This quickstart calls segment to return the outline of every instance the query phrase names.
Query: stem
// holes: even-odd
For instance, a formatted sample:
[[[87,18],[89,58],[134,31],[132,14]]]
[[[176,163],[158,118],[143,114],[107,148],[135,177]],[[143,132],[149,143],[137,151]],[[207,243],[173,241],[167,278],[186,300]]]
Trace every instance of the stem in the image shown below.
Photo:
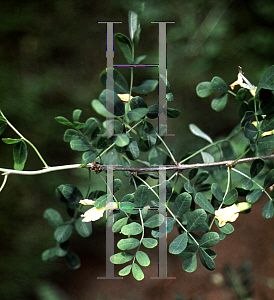
[[[37,148],[27,139],[10,123],[1,110],[0,109],[0,113],[6,121],[8,125],[17,135],[21,137],[21,139],[28,143],[34,150],[38,156],[40,160],[41,160],[45,167],[46,168],[48,168],[49,167],[45,161],[42,156],[39,152]]]
[[[8,174],[5,174],[4,179],[0,188],[0,193],[4,187],[6,183],[8,178]]]
[[[203,151],[209,148],[218,144],[219,143],[221,143],[227,141],[227,137],[226,139],[223,139],[221,140],[210,144],[197,151],[191,155],[181,161],[180,160],[180,164],[182,164],[186,161],[201,153]]]
[[[160,135],[156,132],[157,137],[158,137],[167,150],[171,159],[173,160],[174,164],[176,164],[177,163],[174,157],[169,148],[164,141]]]
[[[224,200],[229,190],[230,185],[231,173],[230,174],[231,169],[228,165],[227,172],[228,174],[227,185],[225,193],[223,197],[223,199],[219,207],[219,209],[222,207]],[[209,227],[209,232],[213,224],[216,217],[215,218],[215,214],[214,216],[211,223]]]
[[[231,170],[238,173],[247,178],[257,185],[267,196],[272,202],[273,200],[266,190],[263,187],[250,177],[249,176],[234,168],[231,169]]]
[[[228,90],[228,94],[229,93],[236,97],[236,94],[230,90]]]
[[[0,172],[3,172],[2,175],[16,174],[19,175],[37,175],[51,172],[55,171],[64,170],[81,168],[81,164],[70,164],[72,165],[67,165],[52,167],[48,167],[40,170],[32,171],[23,171],[11,169],[0,168]]]
[[[195,168],[195,167],[199,168],[214,167],[223,165],[230,166],[235,161],[232,160],[228,161],[224,161],[209,163],[203,163],[187,164],[175,166],[171,166],[139,167],[127,167],[113,166],[113,171],[121,171],[138,172],[136,173],[143,172],[157,172],[162,170],[167,171],[171,170],[176,171],[180,171]],[[25,175],[37,175],[55,171],[73,169],[79,169],[84,167],[80,164],[70,164],[72,165],[67,165],[51,167],[45,168],[40,170],[32,171],[24,171],[16,170],[12,169],[0,168],[0,172],[3,172],[2,175],[10,174]],[[274,154],[269,155],[261,156],[240,159],[236,161],[235,165],[244,163],[251,162],[257,159],[264,159],[262,160],[270,159],[274,159]],[[100,167],[100,171],[106,171],[108,166],[98,164]],[[88,163],[84,168],[92,168],[94,167],[93,163]],[[231,169],[236,171],[233,168]],[[235,172],[239,172],[238,170]],[[245,174],[242,176],[246,176]]]

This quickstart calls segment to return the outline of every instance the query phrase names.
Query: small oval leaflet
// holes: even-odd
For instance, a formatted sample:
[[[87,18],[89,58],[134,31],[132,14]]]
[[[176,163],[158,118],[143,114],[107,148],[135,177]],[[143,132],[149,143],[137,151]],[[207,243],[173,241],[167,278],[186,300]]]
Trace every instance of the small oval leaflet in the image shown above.
[[[188,240],[188,236],[186,232],[182,233],[184,234],[181,234],[172,241],[169,247],[169,252],[172,254],[178,254],[180,253],[186,248]]]
[[[122,227],[121,232],[125,235],[136,235],[140,234],[143,230],[142,226],[138,223],[134,222],[133,223],[126,225]]]

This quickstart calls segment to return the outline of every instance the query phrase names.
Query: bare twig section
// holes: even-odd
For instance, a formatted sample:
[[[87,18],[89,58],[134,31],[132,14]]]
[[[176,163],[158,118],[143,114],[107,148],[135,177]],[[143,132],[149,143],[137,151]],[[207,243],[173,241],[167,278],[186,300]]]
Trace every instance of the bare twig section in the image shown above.
[[[199,168],[214,167],[223,165],[226,166],[233,167],[238,164],[241,164],[251,162],[257,159],[267,160],[268,159],[274,159],[274,154],[269,155],[253,157],[239,159],[235,161],[235,160],[222,161],[209,163],[182,164],[174,165],[169,165],[146,167],[125,167],[112,165],[110,166],[106,165],[102,165],[96,162],[85,164],[87,165],[78,164],[74,164],[58,166],[45,168],[40,170],[32,171],[23,171],[11,169],[0,168],[0,172],[2,172],[2,175],[8,175],[12,174],[23,175],[37,175],[56,171],[63,170],[75,169],[80,168],[89,168],[97,173],[107,170],[107,169],[112,167],[113,171],[125,171],[137,173],[151,172],[155,172],[163,170],[169,171],[170,170],[177,171],[181,171],[194,168]]]

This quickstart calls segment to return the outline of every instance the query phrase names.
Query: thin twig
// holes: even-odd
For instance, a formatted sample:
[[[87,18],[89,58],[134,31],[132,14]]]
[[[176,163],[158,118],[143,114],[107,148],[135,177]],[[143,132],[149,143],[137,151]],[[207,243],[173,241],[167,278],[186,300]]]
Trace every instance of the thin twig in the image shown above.
[[[147,172],[153,172],[174,170],[175,171],[181,171],[194,168],[200,168],[221,166],[222,165],[234,167],[235,165],[240,164],[251,162],[257,159],[264,159],[262,160],[270,159],[274,159],[274,154],[269,155],[255,157],[243,158],[236,161],[232,160],[216,162],[209,163],[205,163],[185,164],[175,166],[173,165],[145,167],[128,167],[116,166],[110,165],[112,166],[103,165],[96,163],[99,169],[99,172],[107,170],[110,166],[114,171],[124,171],[140,173]],[[0,168],[0,172],[3,172],[2,175],[10,174],[25,175],[37,175],[51,172],[55,171],[72,169],[83,168],[82,164],[72,164],[70,165],[56,166],[34,171],[23,171],[11,169]],[[84,168],[90,168],[96,171],[94,163],[90,163],[86,165],[85,164]]]

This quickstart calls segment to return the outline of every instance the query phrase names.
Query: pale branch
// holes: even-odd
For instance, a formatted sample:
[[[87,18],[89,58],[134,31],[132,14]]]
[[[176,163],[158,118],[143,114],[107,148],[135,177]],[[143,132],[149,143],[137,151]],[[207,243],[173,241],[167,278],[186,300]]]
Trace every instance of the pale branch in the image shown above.
[[[202,163],[170,165],[164,166],[140,167],[126,167],[111,165],[102,165],[96,162],[86,164],[75,164],[59,166],[43,168],[44,169],[33,171],[23,171],[11,169],[0,168],[0,172],[3,172],[2,175],[8,175],[12,174],[23,175],[37,175],[51,172],[55,171],[82,168],[89,168],[97,173],[103,171],[110,169],[114,171],[124,171],[140,173],[144,172],[167,171],[171,170],[176,171],[181,171],[194,168],[200,168],[221,166],[222,165],[234,167],[235,165],[245,163],[251,162],[257,159],[261,159],[263,160],[270,159],[274,159],[274,154],[269,155],[253,157],[239,159],[235,161],[235,160],[222,161],[209,163]]]

